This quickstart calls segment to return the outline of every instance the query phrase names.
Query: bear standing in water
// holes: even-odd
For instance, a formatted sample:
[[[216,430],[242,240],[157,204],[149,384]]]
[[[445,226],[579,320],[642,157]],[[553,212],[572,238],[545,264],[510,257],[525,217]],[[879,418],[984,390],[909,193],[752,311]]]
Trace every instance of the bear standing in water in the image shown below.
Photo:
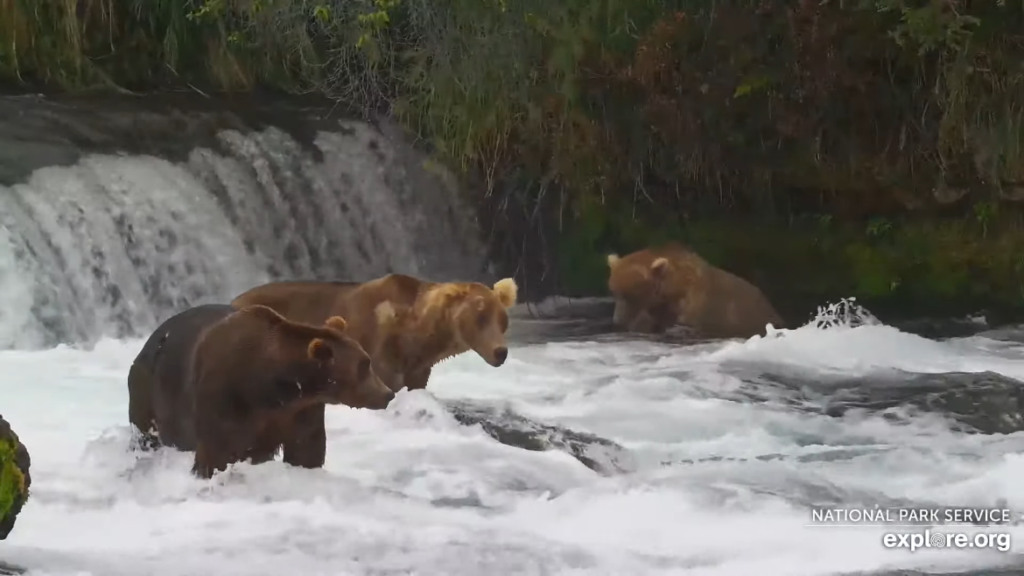
[[[322,420],[309,422],[302,418],[303,411],[313,406],[339,403],[359,408],[384,409],[395,395],[374,374],[369,357],[359,344],[343,333],[347,326],[343,318],[329,318],[323,327],[290,322],[267,307],[253,306],[239,310],[227,305],[208,305],[191,308],[165,321],[146,342],[129,371],[129,418],[148,448],[160,444],[195,452],[193,472],[204,479],[231,463],[250,458],[253,463],[269,461],[283,447],[285,463],[310,468],[323,466],[327,444]]]
[[[676,243],[638,251],[623,257],[614,254],[607,256],[610,269],[609,289],[615,298],[614,324],[633,332],[661,333],[676,324],[689,325],[706,338],[745,338],[765,332],[766,325],[770,323],[776,328],[784,327],[782,319],[765,296],[756,286],[731,273],[711,265],[694,252]]]
[[[492,366],[499,367],[505,362],[508,352],[504,336],[509,324],[507,309],[516,304],[517,286],[512,278],[501,279],[491,287],[475,282],[431,282],[400,274],[390,274],[366,283],[307,281],[275,282],[256,287],[236,297],[232,304],[237,308],[252,305],[264,305],[295,321],[317,323],[333,315],[342,315],[349,320],[348,334],[359,342],[373,359],[374,369],[388,386],[396,392],[404,387],[413,390],[425,388],[433,366],[444,360],[471,350]]]

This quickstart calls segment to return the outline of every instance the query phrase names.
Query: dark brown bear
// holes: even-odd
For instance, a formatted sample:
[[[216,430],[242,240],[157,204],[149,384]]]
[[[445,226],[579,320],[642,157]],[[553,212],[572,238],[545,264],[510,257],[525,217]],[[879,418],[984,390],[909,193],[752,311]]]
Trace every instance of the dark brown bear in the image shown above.
[[[373,372],[369,357],[359,344],[344,334],[345,322],[341,317],[329,318],[323,327],[290,322],[266,306],[251,306],[239,310],[227,305],[206,305],[190,309],[165,321],[149,338],[133,364],[128,377],[130,422],[140,431],[145,446],[164,445],[195,452],[193,472],[204,479],[247,457],[254,463],[269,461],[283,447],[285,463],[314,469],[325,464],[326,442],[323,420],[306,421],[300,414],[315,405],[342,404],[358,408],[385,409],[394,395]]]
[[[677,243],[671,243],[663,246],[641,250],[622,257],[612,254],[607,257],[610,269],[609,288],[616,301],[613,320],[616,325],[634,332],[660,333],[676,324],[688,325],[705,338],[744,338],[763,333],[770,322],[775,329],[784,327],[782,319],[760,289],[744,279],[710,264],[693,251]]]

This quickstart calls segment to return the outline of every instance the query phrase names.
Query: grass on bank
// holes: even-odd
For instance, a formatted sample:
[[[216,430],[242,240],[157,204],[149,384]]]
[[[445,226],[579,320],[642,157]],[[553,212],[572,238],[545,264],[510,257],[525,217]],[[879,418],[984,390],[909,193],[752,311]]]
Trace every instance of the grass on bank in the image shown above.
[[[611,247],[631,244],[639,229],[645,243],[667,235],[688,238],[693,221],[785,221],[811,214],[829,214],[836,236],[855,248],[821,257],[851,270],[869,269],[851,290],[882,295],[885,286],[935,283],[935,297],[974,290],[959,279],[987,266],[1004,302],[1021,296],[1012,283],[1017,265],[988,234],[976,235],[976,211],[989,205],[1011,212],[1007,199],[1024,179],[1021,136],[1024,119],[1024,2],[950,2],[946,0],[866,0],[828,3],[773,0],[565,0],[53,0],[0,0],[0,80],[70,89],[98,88],[140,91],[173,87],[209,92],[267,86],[291,92],[320,92],[360,111],[391,113],[434,148],[443,161],[478,179],[481,202],[495,213],[496,242],[522,258],[521,237],[556,235],[558,241],[541,243],[541,259],[563,254],[563,281],[592,276],[578,258],[596,228]],[[918,259],[953,257],[945,237],[969,253],[949,279],[921,277]],[[742,252],[738,242],[774,247],[787,241],[756,241],[728,223],[708,229],[731,230],[732,236],[708,232],[704,250]],[[864,231],[871,217],[890,221],[892,248]],[[901,224],[903,216],[941,214],[954,220],[933,225]],[[808,235],[775,225],[773,233],[808,239]],[[944,254],[922,257],[923,245]]]
[[[245,90],[261,84],[289,91],[318,91],[362,109],[392,111],[456,167],[481,172],[489,186],[522,172],[534,183],[556,187],[574,200],[582,196],[627,198],[641,208],[762,212],[793,210],[793,203],[854,213],[871,213],[932,202],[936,190],[979,196],[1024,178],[1020,125],[1024,118],[1023,43],[1024,3],[879,0],[827,3],[768,0],[565,0],[165,0],[0,0],[0,79],[69,88],[102,87],[136,90],[189,85],[201,90]]]

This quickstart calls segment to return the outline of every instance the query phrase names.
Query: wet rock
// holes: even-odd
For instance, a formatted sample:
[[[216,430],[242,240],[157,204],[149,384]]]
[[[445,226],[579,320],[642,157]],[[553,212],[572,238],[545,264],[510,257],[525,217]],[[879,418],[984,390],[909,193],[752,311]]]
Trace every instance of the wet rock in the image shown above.
[[[522,302],[514,306],[510,311],[510,316],[516,320],[525,319],[599,320],[606,320],[610,322],[614,308],[614,299],[607,297],[592,297],[576,298],[553,296],[538,302]]]
[[[912,320],[893,321],[891,325],[904,332],[935,340],[954,338],[964,338],[974,336],[992,337],[986,333],[990,327],[983,318],[920,318]]]
[[[73,95],[50,96],[34,95],[0,96],[5,113],[0,119],[0,184],[11,185],[18,183],[39,167],[72,165],[87,153],[115,153],[147,154],[184,162],[196,146],[218,148],[217,132],[224,129],[257,129],[273,126],[286,130],[297,140],[307,144],[315,141],[317,129],[337,129],[337,123],[322,117],[331,104],[315,98],[276,99],[253,97],[238,101],[210,99],[187,93],[173,94],[151,94],[145,98],[112,95],[100,99]]]
[[[1002,341],[1003,342],[1024,344],[1024,326],[1013,326],[1009,327],[1004,327],[997,329],[983,331],[976,334],[976,336]]]
[[[7,421],[0,415],[0,540],[7,538],[14,526],[17,517],[28,498],[31,482],[29,453]]]
[[[508,409],[501,410],[491,407],[475,405],[464,401],[449,401],[444,403],[458,423],[468,426],[479,424],[485,432],[496,440],[504,444],[532,451],[560,450],[571,455],[589,468],[601,474],[613,474],[631,471],[634,467],[632,456],[625,448],[611,441],[592,434],[574,431],[558,426],[535,422]]]
[[[906,380],[896,381],[891,378],[860,379],[851,382],[836,392],[825,407],[825,413],[834,416],[841,416],[850,409],[866,409],[872,411],[883,411],[904,406],[914,411],[945,414],[970,429],[966,430],[989,434],[1009,434],[1024,430],[1024,383],[996,373],[984,372],[980,373],[953,373],[908,375]]]
[[[506,336],[509,342],[523,345],[585,340],[602,341],[609,341],[610,319],[606,322],[589,319],[549,319],[517,318],[512,321]]]
[[[998,565],[990,567],[981,567],[972,569],[952,571],[945,571],[939,572],[944,576],[1019,576],[1024,573],[1024,566],[1019,563],[1015,563],[1008,566],[1002,566]],[[865,572],[864,571],[843,573],[836,576],[934,576],[936,572],[913,570],[892,570],[884,569],[879,571]]]
[[[897,420],[923,413],[939,414],[950,418],[957,423],[957,428],[967,433],[1008,434],[1024,430],[1024,382],[994,372],[921,374],[894,370],[868,376],[850,377],[824,376],[781,366],[759,367],[741,363],[730,363],[725,365],[728,372],[742,380],[744,384],[736,389],[718,392],[716,396],[740,402],[772,404],[784,408],[842,418],[851,410],[862,410],[874,413],[883,413],[886,418]]]

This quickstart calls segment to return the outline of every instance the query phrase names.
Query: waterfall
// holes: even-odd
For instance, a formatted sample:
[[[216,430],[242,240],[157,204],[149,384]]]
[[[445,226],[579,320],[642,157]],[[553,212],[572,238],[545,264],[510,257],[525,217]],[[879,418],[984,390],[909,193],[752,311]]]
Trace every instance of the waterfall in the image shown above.
[[[439,279],[484,279],[488,266],[472,211],[460,203],[455,187],[392,129],[353,121],[316,119],[308,110],[274,118],[280,124],[302,124],[301,131],[250,119],[235,110],[159,110],[97,102],[88,106],[21,97],[0,99],[0,107],[18,112],[0,117],[0,349],[45,347],[61,343],[90,343],[102,337],[144,336],[164,318],[193,304],[226,301],[255,284],[281,278],[369,280],[392,271]]]

